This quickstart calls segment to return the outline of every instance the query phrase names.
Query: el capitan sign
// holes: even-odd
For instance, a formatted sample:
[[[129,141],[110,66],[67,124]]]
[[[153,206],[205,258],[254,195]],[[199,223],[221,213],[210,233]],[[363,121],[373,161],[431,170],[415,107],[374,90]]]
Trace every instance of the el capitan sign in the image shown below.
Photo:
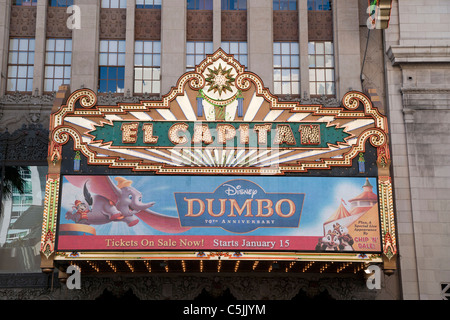
[[[249,72],[231,56],[220,49],[203,61],[194,71],[185,73],[171,90],[159,100],[143,100],[137,103],[119,103],[115,105],[98,105],[96,93],[88,89],[77,90],[55,104],[50,125],[49,166],[41,248],[45,261],[58,252],[58,259],[71,259],[71,252],[88,254],[89,250],[100,252],[126,251],[137,257],[141,255],[133,250],[180,250],[179,257],[195,259],[200,252],[219,250],[242,250],[248,257],[263,258],[255,250],[284,252],[288,260],[305,252],[321,252],[331,259],[340,254],[339,259],[356,260],[361,258],[358,253],[374,253],[363,258],[381,262],[381,255],[390,259],[397,253],[393,213],[387,121],[365,94],[351,91],[345,94],[339,107],[281,101],[268,90],[256,74]],[[154,202],[153,207],[138,209],[131,206],[120,210],[116,191],[105,195],[99,185],[108,185],[114,190],[132,186],[141,200],[139,204]],[[110,205],[111,219],[99,226],[93,225],[94,196],[103,196]],[[317,203],[326,203],[332,198],[331,185],[343,192],[340,197],[351,204],[335,203],[336,212],[331,215],[322,212]],[[106,233],[104,225],[122,226],[120,231]],[[353,194],[345,194],[345,182],[357,189]],[[86,212],[77,216],[77,205],[83,202]],[[137,225],[151,228],[138,234],[133,233]],[[358,195],[360,187],[373,186],[370,192]],[[307,235],[305,223],[319,230]],[[353,242],[341,238],[344,233],[353,233]],[[369,195],[370,201],[349,201]],[[115,180],[128,181],[127,186],[116,184]],[[346,244],[330,249],[337,242]],[[165,188],[166,193],[160,193],[158,187]],[[257,190],[254,195],[244,190]]]

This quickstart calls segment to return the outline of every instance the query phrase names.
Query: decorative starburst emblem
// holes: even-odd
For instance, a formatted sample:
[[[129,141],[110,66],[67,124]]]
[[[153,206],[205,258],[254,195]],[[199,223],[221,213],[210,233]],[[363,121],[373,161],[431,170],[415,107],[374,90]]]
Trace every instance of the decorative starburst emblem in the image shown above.
[[[208,68],[209,73],[207,76],[206,81],[209,83],[210,87],[207,92],[214,91],[214,93],[218,92],[220,97],[222,93],[227,93],[227,91],[233,92],[231,86],[234,86],[234,82],[235,78],[231,74],[232,68],[226,69],[226,70],[222,68],[221,64],[219,64],[218,68],[214,67],[214,69]]]

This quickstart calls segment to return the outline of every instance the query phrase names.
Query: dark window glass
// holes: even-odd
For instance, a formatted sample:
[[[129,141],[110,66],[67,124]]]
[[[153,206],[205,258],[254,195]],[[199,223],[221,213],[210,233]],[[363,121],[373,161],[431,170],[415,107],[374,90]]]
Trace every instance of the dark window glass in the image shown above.
[[[22,6],[37,6],[37,0],[13,0],[12,3],[13,5]]]
[[[187,0],[187,9],[190,10],[212,10],[213,8],[213,0]]]
[[[294,11],[297,10],[297,0],[274,0],[273,3],[273,10],[290,10]]]
[[[222,0],[221,6],[222,10],[247,10],[247,0]]]
[[[49,0],[49,6],[54,7],[68,7],[73,5],[73,0]]]
[[[331,10],[331,1],[329,0],[308,0],[308,10],[313,11],[326,11]]]
[[[153,9],[161,9],[161,0],[136,0],[136,8]]]

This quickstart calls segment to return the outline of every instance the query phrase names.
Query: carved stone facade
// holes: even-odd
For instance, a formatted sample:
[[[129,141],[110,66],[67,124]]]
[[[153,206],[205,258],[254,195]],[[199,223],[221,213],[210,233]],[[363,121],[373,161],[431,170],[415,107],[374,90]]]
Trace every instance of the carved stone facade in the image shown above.
[[[299,26],[298,11],[274,11],[273,18],[273,33],[274,41],[293,41],[297,42],[299,38]]]
[[[67,12],[67,8],[61,7],[47,7],[47,15],[46,34],[47,38],[72,38],[72,30],[67,27],[67,20],[70,15]]]
[[[224,41],[247,41],[247,11],[222,11],[221,16],[221,39]]]
[[[333,16],[331,11],[309,11],[308,14],[308,35],[309,41],[333,41]]]
[[[365,279],[348,276],[321,276],[315,275],[297,276],[287,276],[283,274],[269,275],[224,274],[220,275],[207,274],[203,275],[175,274],[165,276],[155,275],[116,275],[112,277],[105,275],[82,277],[81,289],[68,290],[65,284],[56,282],[57,275],[35,275],[31,274],[22,278],[21,282],[14,282],[4,275],[0,275],[0,300],[18,299],[49,300],[93,300],[101,298],[104,293],[108,292],[117,298],[124,298],[131,293],[136,300],[194,300],[205,294],[213,299],[221,299],[229,292],[228,299],[247,300],[306,300],[320,297],[335,300],[358,300],[397,299],[398,297],[382,293],[378,290],[368,290],[365,284]]]
[[[126,29],[126,9],[122,9],[102,8],[100,11],[100,39],[125,39]]]
[[[12,6],[11,8],[10,23],[10,37],[34,37],[36,30],[36,7],[32,7]]]
[[[186,41],[213,41],[213,12],[210,10],[188,10],[186,20],[187,20],[186,33]]]
[[[55,97],[55,93],[44,95],[36,95],[24,94],[17,92],[13,94],[7,94],[0,98],[0,119],[1,123],[0,128],[0,133],[7,131],[11,133],[21,128],[25,125],[30,125],[39,126],[48,130],[49,118],[53,101]]]
[[[157,9],[136,9],[135,14],[135,40],[161,40],[161,10]]]
[[[0,134],[0,153],[2,157],[1,161],[8,165],[17,165],[21,163],[25,163],[29,165],[35,163],[45,163],[47,157],[48,141],[48,130],[43,128],[41,125],[36,125],[32,124],[28,125],[23,124],[22,128],[16,130],[12,133],[6,132]]]

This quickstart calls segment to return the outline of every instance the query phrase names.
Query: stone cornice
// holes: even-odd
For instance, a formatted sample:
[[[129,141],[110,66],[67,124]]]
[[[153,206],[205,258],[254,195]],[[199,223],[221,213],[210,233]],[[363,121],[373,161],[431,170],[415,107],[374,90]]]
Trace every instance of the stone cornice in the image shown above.
[[[34,95],[19,92],[15,92],[11,94],[7,94],[0,98],[0,104],[7,105],[15,105],[19,104],[28,105],[53,105],[53,101],[55,97],[56,93],[55,92],[45,95],[38,95],[37,93],[33,94]]]
[[[450,46],[437,45],[435,46],[423,46],[401,45],[395,45],[390,47],[387,51],[387,55],[393,65],[396,65],[412,63],[450,63]]]
[[[438,88],[416,87],[403,87],[401,89],[403,104],[405,107],[404,112],[412,113],[417,110],[450,110],[450,88]]]

